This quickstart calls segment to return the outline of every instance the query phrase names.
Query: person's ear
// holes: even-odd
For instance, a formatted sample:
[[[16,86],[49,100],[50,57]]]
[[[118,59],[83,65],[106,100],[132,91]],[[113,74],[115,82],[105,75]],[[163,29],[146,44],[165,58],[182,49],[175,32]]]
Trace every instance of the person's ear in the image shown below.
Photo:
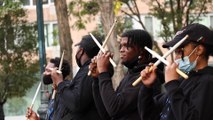
[[[200,56],[205,54],[205,47],[202,45],[198,45],[196,51],[195,52],[197,56]]]
[[[144,49],[140,48],[139,49],[139,54],[138,58],[141,59],[144,54]]]
[[[83,48],[81,48],[79,47],[76,53],[76,56],[82,56],[84,51]]]
[[[79,54],[81,54],[85,51],[84,50],[83,48],[79,48]]]

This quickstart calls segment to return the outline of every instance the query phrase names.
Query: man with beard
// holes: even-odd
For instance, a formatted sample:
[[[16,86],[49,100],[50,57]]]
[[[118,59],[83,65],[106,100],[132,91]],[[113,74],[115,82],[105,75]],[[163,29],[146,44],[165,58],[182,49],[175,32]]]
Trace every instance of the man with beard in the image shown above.
[[[50,60],[45,68],[45,71],[43,73],[43,83],[46,85],[52,84],[53,82],[51,77],[51,73],[52,69],[57,68],[58,68],[61,60],[62,59],[57,57],[55,58],[50,59]],[[70,66],[68,61],[64,59],[63,62],[61,71],[62,73],[63,78],[65,83],[69,83],[69,81],[64,79],[70,74]],[[48,120],[53,120],[54,106],[54,100],[52,99],[50,99],[48,108],[47,115],[45,119]],[[40,119],[37,115],[32,109],[28,108],[27,115],[25,116],[27,116],[29,120],[38,120]]]
[[[63,80],[62,75],[57,73],[55,68],[52,72],[51,74],[53,81],[53,85],[54,83],[57,87],[57,98],[59,98],[56,103],[56,108],[57,104],[64,104],[62,105],[66,107],[64,108],[58,108],[55,109],[54,116],[54,120],[100,120],[100,118],[95,106],[94,101],[92,94],[92,86],[93,78],[87,75],[89,70],[88,67],[90,63],[92,58],[98,53],[99,49],[91,37],[91,36],[87,35],[83,36],[82,40],[76,45],[74,46],[78,46],[78,49],[75,58],[76,56],[76,62],[77,64],[80,68],[75,76],[72,81],[68,84],[64,83]],[[100,40],[99,41],[101,44]]]
[[[121,61],[124,66],[128,68],[128,72],[127,72],[116,90],[113,89],[110,71],[109,66],[110,65],[109,58],[112,57],[110,52],[102,53],[98,54],[96,58],[93,59],[94,63],[91,63],[90,68],[92,72],[93,77],[97,78],[96,86],[97,90],[92,92],[96,94],[95,101],[100,108],[97,109],[108,112],[103,115],[109,115],[109,119],[114,120],[140,120],[139,114],[137,110],[137,105],[138,93],[141,86],[141,83],[134,87],[132,84],[139,76],[141,71],[147,66],[149,62],[154,62],[151,55],[143,48],[146,46],[152,49],[152,39],[150,35],[145,31],[136,29],[137,30],[130,30],[122,34],[120,42],[120,55]],[[161,74],[159,69],[159,77],[158,80],[163,80],[163,74]],[[156,88],[157,88],[155,92],[160,92],[160,84],[158,84]],[[93,69],[97,67],[96,71]],[[97,86],[98,83],[98,87]]]

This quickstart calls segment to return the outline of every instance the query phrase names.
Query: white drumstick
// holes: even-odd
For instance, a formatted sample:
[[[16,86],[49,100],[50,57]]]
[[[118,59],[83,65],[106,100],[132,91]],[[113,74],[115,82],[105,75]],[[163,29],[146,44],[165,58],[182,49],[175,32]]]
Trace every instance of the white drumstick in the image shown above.
[[[187,35],[183,38],[171,48],[168,52],[163,55],[163,58],[166,58],[168,56],[182,44],[189,36]],[[135,86],[143,79],[140,77],[131,84],[134,86]],[[159,60],[156,62],[155,63],[156,66],[159,65],[161,61]]]
[[[96,44],[100,49],[104,54],[105,52],[105,50],[98,41],[92,34],[91,32],[90,35],[93,39]],[[112,67],[116,67],[117,66],[115,62],[110,58],[109,59],[110,63],[114,66]]]
[[[159,60],[164,63],[164,64],[169,65],[169,62],[167,61],[157,53],[154,51],[153,51],[147,47],[144,48]],[[188,79],[188,75],[183,72],[177,68],[176,71],[179,75],[181,75],[184,79]],[[154,63],[154,65],[155,65],[155,64]]]

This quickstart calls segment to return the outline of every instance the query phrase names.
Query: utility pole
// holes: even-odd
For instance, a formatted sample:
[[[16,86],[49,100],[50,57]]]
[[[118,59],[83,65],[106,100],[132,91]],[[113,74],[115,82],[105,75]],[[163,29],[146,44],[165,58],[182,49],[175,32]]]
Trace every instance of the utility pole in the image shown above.
[[[38,112],[40,116],[40,120],[45,120],[46,114],[48,107],[48,98],[45,94],[45,93],[48,89],[46,85],[44,85],[42,81],[44,69],[44,67],[46,63],[46,57],[44,37],[44,30],[43,13],[43,5],[42,1],[44,0],[37,0],[36,8],[37,14],[38,33],[39,52],[40,69],[40,79],[42,83],[41,86],[41,105],[39,107]]]

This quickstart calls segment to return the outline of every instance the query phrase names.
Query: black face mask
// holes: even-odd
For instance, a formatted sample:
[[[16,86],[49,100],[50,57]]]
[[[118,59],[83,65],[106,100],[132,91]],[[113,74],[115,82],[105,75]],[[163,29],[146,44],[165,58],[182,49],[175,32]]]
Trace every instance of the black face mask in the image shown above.
[[[80,50],[79,50],[75,57],[77,65],[80,67],[82,67],[81,60],[82,57],[84,53],[84,50],[78,58],[78,54],[80,53]]]
[[[43,83],[46,85],[54,83],[53,82],[51,76],[52,75],[44,75],[43,78]]]

